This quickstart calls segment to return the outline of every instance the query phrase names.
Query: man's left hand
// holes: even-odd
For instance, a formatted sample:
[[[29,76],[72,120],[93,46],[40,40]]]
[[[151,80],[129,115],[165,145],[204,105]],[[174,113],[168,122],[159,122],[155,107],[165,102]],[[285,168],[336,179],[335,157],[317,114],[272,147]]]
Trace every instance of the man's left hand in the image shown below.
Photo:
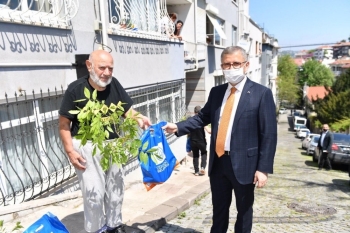
[[[254,181],[253,184],[259,183],[257,185],[258,188],[261,188],[265,186],[267,182],[268,176],[268,174],[263,172],[257,171],[256,172],[254,177]]]
[[[139,127],[143,129],[147,129],[151,124],[151,122],[149,118],[145,116],[142,115],[138,117],[137,120]]]

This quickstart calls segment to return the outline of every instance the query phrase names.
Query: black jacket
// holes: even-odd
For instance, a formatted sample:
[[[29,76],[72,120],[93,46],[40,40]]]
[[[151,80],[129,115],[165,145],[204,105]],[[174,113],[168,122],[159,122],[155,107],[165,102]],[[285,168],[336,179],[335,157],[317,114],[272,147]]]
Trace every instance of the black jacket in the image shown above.
[[[321,148],[323,149],[321,150],[327,150],[328,153],[331,153],[332,151],[333,138],[333,134],[329,131],[327,131],[323,141],[323,146],[321,146],[321,142],[322,134],[324,134],[324,132],[321,133],[320,136],[318,143],[318,147]]]

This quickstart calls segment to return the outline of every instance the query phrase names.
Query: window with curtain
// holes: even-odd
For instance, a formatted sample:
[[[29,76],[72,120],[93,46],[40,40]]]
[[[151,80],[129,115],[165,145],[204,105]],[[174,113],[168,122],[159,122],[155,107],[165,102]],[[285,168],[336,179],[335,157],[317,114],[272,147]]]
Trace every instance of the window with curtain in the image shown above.
[[[228,39],[227,38],[224,31],[224,27],[225,21],[220,19],[215,16],[211,15],[212,14],[207,13],[206,22],[207,42],[209,44],[220,46],[224,46],[225,45],[224,40]]]

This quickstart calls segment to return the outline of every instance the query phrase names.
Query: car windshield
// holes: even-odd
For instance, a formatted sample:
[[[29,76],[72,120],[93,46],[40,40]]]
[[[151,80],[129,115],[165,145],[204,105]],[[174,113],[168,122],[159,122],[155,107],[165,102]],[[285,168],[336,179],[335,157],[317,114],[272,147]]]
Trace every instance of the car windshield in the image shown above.
[[[335,133],[334,136],[334,143],[341,144],[350,145],[350,136],[349,134],[345,134]]]
[[[318,142],[319,138],[319,136],[314,136],[313,138],[313,142]]]

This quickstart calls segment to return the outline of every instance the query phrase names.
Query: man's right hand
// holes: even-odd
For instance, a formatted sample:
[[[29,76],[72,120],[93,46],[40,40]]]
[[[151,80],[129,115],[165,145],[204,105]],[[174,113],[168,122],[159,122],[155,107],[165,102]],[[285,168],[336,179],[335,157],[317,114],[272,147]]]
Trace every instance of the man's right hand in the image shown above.
[[[87,168],[85,167],[86,161],[77,151],[74,150],[72,151],[68,153],[67,152],[70,161],[75,168],[79,170],[84,170]]]
[[[166,125],[161,128],[166,131],[168,133],[176,133],[178,129],[176,124],[172,123],[167,123]]]

